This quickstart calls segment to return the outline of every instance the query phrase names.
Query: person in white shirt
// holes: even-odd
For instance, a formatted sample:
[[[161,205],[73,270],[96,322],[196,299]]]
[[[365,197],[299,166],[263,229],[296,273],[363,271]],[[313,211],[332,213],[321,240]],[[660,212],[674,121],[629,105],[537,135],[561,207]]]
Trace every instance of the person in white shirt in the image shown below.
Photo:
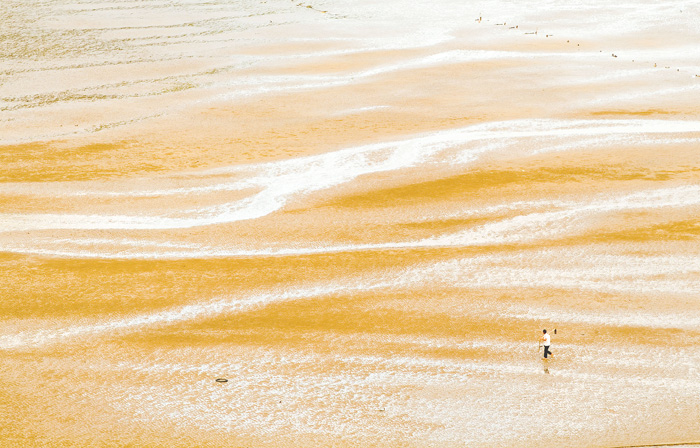
[[[542,337],[540,338],[540,342],[542,342],[544,347],[544,358],[547,359],[550,354],[553,358],[553,355],[550,350],[550,335],[548,334],[546,328],[545,330],[544,328]]]

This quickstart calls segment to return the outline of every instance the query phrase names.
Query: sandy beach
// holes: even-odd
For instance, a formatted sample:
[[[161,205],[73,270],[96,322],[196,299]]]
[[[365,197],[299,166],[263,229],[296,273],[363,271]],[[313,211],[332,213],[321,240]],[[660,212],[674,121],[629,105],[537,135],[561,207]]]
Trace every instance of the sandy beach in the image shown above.
[[[105,2],[94,0],[8,0],[0,9],[0,447],[565,447],[700,446],[700,45],[700,4],[647,1],[439,2],[152,0]],[[544,328],[551,334],[553,359],[543,360],[538,340]]]

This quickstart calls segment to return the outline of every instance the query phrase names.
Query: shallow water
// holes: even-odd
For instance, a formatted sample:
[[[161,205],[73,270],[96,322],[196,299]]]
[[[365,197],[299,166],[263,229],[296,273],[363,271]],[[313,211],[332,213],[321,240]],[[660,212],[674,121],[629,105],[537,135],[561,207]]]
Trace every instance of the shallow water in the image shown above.
[[[0,5],[0,254],[1,446],[456,446],[611,446],[699,442],[700,240],[700,65],[698,5],[669,2],[577,3],[435,2],[120,1],[7,1]],[[555,359],[543,362],[536,342],[544,327],[551,333]]]

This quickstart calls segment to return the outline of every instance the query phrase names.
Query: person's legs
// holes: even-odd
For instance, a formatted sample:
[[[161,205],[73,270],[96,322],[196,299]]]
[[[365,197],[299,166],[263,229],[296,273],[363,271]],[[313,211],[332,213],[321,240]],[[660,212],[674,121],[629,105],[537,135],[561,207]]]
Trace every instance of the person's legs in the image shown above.
[[[549,350],[549,346],[544,346],[544,357],[545,359],[548,358]]]

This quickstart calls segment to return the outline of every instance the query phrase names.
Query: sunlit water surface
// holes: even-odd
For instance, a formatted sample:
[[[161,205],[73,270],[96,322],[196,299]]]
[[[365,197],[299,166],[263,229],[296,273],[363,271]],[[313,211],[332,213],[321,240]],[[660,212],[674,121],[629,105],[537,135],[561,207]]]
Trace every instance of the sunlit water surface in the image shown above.
[[[154,0],[129,1],[7,0],[0,5],[0,359],[0,446],[269,447],[369,446],[398,447],[611,446],[700,442],[700,109],[700,4],[664,1],[433,2]],[[552,334],[554,360],[542,362],[537,340],[544,327]]]

